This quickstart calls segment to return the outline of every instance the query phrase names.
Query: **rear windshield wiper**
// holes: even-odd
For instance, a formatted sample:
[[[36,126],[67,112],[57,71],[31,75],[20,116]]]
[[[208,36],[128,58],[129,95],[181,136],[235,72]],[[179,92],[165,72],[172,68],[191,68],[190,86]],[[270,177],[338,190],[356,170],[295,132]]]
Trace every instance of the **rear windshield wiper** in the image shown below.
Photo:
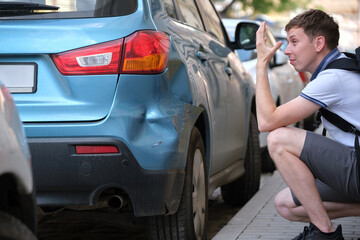
[[[29,10],[29,11],[34,10],[58,10],[59,8],[60,7],[49,5],[36,3],[20,2],[0,2],[0,11],[4,11]]]
[[[36,14],[48,13],[50,12],[38,12],[38,10],[47,11],[45,10],[52,11],[56,10],[55,11],[59,9],[59,8],[60,7],[43,4],[36,3],[22,2],[0,2],[0,17],[7,17],[20,16]]]

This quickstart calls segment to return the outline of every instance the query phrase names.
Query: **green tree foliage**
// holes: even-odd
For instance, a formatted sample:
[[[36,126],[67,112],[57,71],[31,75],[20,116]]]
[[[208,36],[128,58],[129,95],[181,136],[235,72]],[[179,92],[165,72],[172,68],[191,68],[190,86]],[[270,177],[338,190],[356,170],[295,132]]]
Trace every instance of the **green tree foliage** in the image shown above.
[[[233,0],[229,2],[230,1],[220,0],[211,0],[215,3],[224,3],[225,6],[224,9],[219,13],[223,16],[229,16],[229,14],[235,2],[240,2],[245,10],[250,9],[252,9],[254,13],[263,13],[265,14],[271,12],[282,12],[290,10],[293,10],[299,7],[306,7],[306,6],[309,1],[310,0]]]

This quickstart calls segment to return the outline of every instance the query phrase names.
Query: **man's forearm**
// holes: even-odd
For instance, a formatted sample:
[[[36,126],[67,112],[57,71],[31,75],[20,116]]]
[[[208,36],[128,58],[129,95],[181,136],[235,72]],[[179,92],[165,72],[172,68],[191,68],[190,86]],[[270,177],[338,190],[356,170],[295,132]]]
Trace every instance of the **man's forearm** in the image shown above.
[[[256,102],[257,116],[259,131],[264,132],[269,131],[269,124],[271,121],[271,117],[276,108],[276,106],[271,94],[268,76],[268,71],[266,63],[257,63],[256,70]]]

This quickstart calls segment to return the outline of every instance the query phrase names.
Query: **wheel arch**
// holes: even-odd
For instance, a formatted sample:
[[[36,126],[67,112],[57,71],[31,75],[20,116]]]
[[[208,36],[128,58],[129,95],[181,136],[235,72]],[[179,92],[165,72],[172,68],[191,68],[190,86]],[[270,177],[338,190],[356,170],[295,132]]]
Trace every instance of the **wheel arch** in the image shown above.
[[[196,127],[197,127],[200,132],[202,138],[204,142],[205,151],[206,157],[206,169],[208,177],[209,177],[210,165],[211,147],[211,141],[210,126],[208,114],[205,107],[204,109],[199,116],[196,121],[194,125]]]

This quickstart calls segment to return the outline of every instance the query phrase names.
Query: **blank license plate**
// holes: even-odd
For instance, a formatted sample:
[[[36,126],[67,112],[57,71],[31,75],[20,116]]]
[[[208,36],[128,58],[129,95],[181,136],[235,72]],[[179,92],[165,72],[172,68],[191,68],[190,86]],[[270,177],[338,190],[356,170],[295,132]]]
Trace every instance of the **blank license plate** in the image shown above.
[[[10,64],[4,63],[0,63],[0,80],[7,88],[11,93],[32,93],[36,91],[37,66],[37,64],[33,63],[22,63],[16,64],[12,63]]]

